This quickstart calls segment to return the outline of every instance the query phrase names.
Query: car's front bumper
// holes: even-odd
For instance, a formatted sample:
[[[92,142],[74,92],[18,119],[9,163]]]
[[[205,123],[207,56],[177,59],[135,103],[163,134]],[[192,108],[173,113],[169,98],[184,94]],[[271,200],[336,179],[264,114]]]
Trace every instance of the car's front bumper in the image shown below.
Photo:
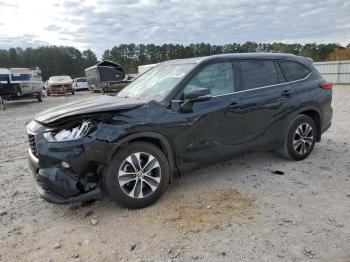
[[[74,91],[73,87],[49,87],[48,89],[51,95],[52,94],[63,94],[70,93]]]
[[[91,145],[91,139],[70,141],[69,142],[51,143],[46,140],[43,135],[43,127],[34,123],[27,126],[30,147],[28,153],[29,166],[33,174],[36,188],[42,197],[49,202],[53,203],[62,204],[87,201],[101,198],[101,193],[100,186],[101,174],[97,172],[99,168],[103,164],[95,154],[97,148]],[[34,127],[35,131],[31,130],[28,127]]]
[[[82,202],[101,198],[101,189],[97,186],[91,190],[86,192],[82,192],[77,186],[79,180],[71,176],[66,174],[63,170],[57,167],[46,168],[44,169],[39,169],[39,160],[33,154],[29,148],[29,154],[28,159],[30,168],[33,173],[33,176],[36,189],[42,198],[51,203],[60,204],[66,204],[78,202]]]

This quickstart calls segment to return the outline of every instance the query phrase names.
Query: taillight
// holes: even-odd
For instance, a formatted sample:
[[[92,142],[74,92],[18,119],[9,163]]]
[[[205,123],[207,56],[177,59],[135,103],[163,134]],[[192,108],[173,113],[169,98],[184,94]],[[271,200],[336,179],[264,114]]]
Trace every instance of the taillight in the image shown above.
[[[320,83],[320,87],[323,89],[332,89],[333,85],[334,84],[329,82],[325,82],[321,84]]]

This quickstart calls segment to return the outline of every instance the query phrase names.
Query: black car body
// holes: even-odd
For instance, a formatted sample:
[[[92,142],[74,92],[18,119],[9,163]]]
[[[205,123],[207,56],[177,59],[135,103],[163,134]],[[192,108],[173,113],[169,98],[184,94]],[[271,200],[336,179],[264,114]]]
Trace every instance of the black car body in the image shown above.
[[[228,54],[201,58],[168,61],[160,64],[137,79],[115,97],[104,96],[76,102],[43,112],[27,125],[30,144],[29,159],[40,193],[46,200],[56,203],[68,203],[88,200],[100,197],[100,190],[105,187],[115,200],[123,205],[133,208],[143,207],[152,203],[159,197],[153,194],[160,195],[165,187],[159,189],[154,186],[160,181],[169,183],[173,174],[231,158],[235,155],[256,150],[278,150],[283,155],[298,161],[304,158],[312,151],[314,143],[321,140],[321,135],[331,126],[332,112],[331,103],[332,95],[331,84],[326,82],[313,66],[311,59],[287,54]],[[134,185],[118,181],[123,193],[114,194],[110,184],[114,185],[113,168],[120,168],[127,163],[125,170],[119,169],[118,175],[128,174],[127,169],[137,179]],[[64,141],[55,141],[55,137],[61,137],[65,133],[61,130],[68,130],[67,136],[76,133],[76,139]],[[151,162],[159,169],[154,175],[145,167]],[[136,194],[144,195],[144,188],[149,195],[144,199],[138,198]],[[144,182],[143,176],[148,174],[149,180]],[[160,82],[152,81],[157,77],[161,78]],[[158,161],[151,161],[154,155]],[[159,76],[169,74],[164,79]],[[155,89],[160,91],[152,94]],[[127,162],[128,149],[130,154]]]

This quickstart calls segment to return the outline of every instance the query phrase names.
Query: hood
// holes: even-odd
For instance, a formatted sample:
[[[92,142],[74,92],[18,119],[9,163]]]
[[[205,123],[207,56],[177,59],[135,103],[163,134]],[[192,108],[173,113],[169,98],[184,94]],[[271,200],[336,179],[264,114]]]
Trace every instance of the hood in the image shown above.
[[[91,98],[77,101],[47,110],[37,115],[34,119],[38,122],[45,124],[50,124],[56,121],[60,120],[64,120],[70,117],[77,117],[85,115],[91,115],[96,113],[100,113],[112,111],[130,109],[145,104],[145,103],[139,100],[134,99],[130,98],[122,98],[114,96],[101,95],[101,96]]]
[[[48,80],[48,84],[51,85],[55,85],[72,84],[73,82],[73,80],[68,76],[54,76],[56,77],[52,77]]]

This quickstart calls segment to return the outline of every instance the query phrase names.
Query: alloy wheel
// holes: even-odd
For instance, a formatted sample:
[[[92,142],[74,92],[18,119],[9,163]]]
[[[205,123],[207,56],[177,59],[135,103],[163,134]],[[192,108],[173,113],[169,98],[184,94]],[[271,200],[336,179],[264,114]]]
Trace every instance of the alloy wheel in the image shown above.
[[[308,152],[312,147],[314,139],[313,134],[313,129],[311,125],[307,123],[301,123],[297,128],[294,134],[293,141],[293,147],[296,153],[300,155],[302,155]]]
[[[119,169],[118,174],[118,181],[120,186],[124,193],[130,197],[139,199],[147,197],[153,193],[158,187],[160,183],[161,177],[161,168],[159,163],[157,159],[152,155],[148,153],[142,152],[137,152],[128,156],[122,163]]]

